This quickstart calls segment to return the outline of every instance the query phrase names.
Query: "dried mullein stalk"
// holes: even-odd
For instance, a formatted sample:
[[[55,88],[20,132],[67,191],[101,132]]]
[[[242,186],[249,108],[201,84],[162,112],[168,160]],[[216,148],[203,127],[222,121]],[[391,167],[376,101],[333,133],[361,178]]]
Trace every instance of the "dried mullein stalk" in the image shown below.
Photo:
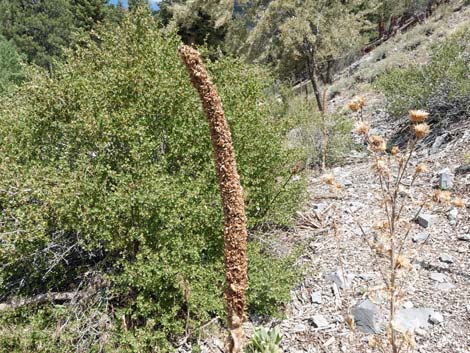
[[[244,335],[241,325],[245,317],[247,277],[247,258],[246,254],[247,240],[246,220],[243,191],[240,183],[240,179],[236,166],[235,154],[230,131],[223,110],[221,100],[204,66],[199,53],[191,47],[184,45],[180,47],[180,54],[190,76],[191,83],[199,93],[205,115],[209,123],[215,163],[221,194],[224,216],[224,241],[225,271],[227,286],[225,292],[226,307],[229,327],[231,334],[227,342],[227,350],[231,353],[240,352]]]

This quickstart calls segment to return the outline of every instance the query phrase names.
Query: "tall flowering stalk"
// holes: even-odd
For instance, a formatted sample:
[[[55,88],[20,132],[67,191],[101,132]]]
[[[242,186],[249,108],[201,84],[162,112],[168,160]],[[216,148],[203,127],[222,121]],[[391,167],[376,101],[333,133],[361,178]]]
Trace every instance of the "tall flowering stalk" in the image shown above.
[[[231,334],[227,342],[227,352],[232,353],[240,352],[244,334],[241,326],[245,316],[247,277],[247,258],[246,254],[247,240],[246,220],[243,191],[240,182],[240,178],[237,170],[234,150],[230,131],[224,113],[221,100],[204,66],[198,51],[184,44],[180,49],[181,58],[187,69],[192,84],[198,92],[204,112],[209,124],[213,153],[220,190],[224,215],[224,247],[226,286],[225,295],[228,324]]]

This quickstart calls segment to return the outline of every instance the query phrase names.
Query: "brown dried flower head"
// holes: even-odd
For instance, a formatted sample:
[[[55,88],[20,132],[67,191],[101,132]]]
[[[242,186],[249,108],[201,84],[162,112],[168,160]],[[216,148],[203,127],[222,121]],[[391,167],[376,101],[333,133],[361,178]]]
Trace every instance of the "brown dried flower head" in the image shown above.
[[[350,110],[354,112],[358,111],[358,110],[363,108],[365,105],[365,97],[363,96],[357,96],[353,98],[347,105]]]
[[[373,135],[369,140],[371,150],[377,152],[384,152],[386,149],[386,144],[383,138],[384,137],[382,137],[378,135]]]
[[[360,108],[359,104],[356,101],[352,100],[354,101],[350,101],[347,105],[350,110],[354,112],[358,111]]]
[[[389,229],[389,222],[387,221],[383,221],[376,223],[373,227],[374,229],[379,230],[384,230]]]
[[[428,135],[430,132],[430,128],[428,124],[424,123],[418,123],[420,124],[413,125],[413,129],[415,136],[419,139],[421,139]]]
[[[397,155],[399,151],[399,150],[398,146],[393,146],[391,149],[391,154],[393,155]]]
[[[415,123],[421,123],[425,121],[428,118],[429,114],[429,113],[423,110],[410,110],[409,113],[410,120]]]
[[[446,191],[436,190],[433,196],[433,201],[446,205],[448,205],[449,204],[451,199],[451,195],[449,191]]]
[[[428,168],[427,167],[424,163],[421,163],[416,166],[415,173],[419,174],[420,173],[424,173],[428,172]]]
[[[459,197],[454,198],[451,202],[451,203],[454,207],[461,208],[465,206],[465,203],[463,199]]]
[[[355,132],[358,134],[363,135],[368,135],[369,129],[369,124],[366,122],[360,121],[356,126]]]
[[[410,260],[405,257],[401,255],[398,255],[396,259],[396,261],[395,265],[397,269],[409,269],[412,267],[411,264]]]
[[[387,164],[385,160],[381,158],[377,158],[379,159],[376,159],[373,165],[373,168],[378,174],[383,175],[387,175],[389,174],[389,170]]]
[[[324,176],[323,181],[328,185],[335,185],[336,183],[334,177],[330,174]]]

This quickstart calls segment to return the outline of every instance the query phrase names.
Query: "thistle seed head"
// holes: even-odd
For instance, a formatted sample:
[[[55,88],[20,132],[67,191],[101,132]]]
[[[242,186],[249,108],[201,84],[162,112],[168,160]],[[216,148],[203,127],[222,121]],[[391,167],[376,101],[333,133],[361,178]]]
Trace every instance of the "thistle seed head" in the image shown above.
[[[418,139],[421,139],[428,135],[430,132],[430,128],[428,124],[424,123],[418,123],[420,124],[413,125],[413,131],[415,135]]]
[[[409,113],[410,120],[414,123],[421,123],[425,121],[428,118],[429,114],[429,113],[423,110],[410,110]]]

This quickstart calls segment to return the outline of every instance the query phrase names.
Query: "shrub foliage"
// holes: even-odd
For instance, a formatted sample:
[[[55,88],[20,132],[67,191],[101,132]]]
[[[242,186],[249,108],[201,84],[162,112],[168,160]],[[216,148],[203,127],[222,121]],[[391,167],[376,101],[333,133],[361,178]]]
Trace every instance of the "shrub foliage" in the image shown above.
[[[450,124],[458,120],[470,117],[470,81],[468,75],[470,68],[470,29],[462,28],[432,48],[429,62],[423,65],[415,65],[402,69],[395,69],[381,77],[378,81],[378,88],[384,93],[387,100],[389,112],[395,117],[403,117],[411,109],[423,108],[431,113],[429,121],[433,126],[433,134],[439,134]]]
[[[17,96],[2,102],[0,108],[0,173],[0,220],[2,227],[0,242],[0,299],[5,300],[12,296],[30,296],[48,291],[71,291],[83,288],[98,274],[107,283],[106,299],[95,306],[109,324],[97,326],[102,332],[89,341],[86,351],[93,351],[104,345],[112,347],[117,352],[170,352],[169,343],[186,330],[192,332],[203,322],[216,315],[223,315],[223,273],[222,214],[207,125],[197,96],[178,57],[179,38],[173,31],[160,29],[149,14],[140,12],[125,19],[118,31],[106,28],[68,56],[67,63],[59,65],[53,77],[39,73],[18,89]],[[247,213],[251,226],[264,221],[286,222],[304,187],[304,181],[291,181],[283,192],[277,193],[300,154],[300,149],[286,149],[282,141],[288,126],[281,118],[272,116],[263,103],[263,93],[271,82],[267,73],[256,67],[249,67],[234,59],[227,58],[207,65],[219,90],[232,131],[242,184],[246,195]],[[74,351],[85,336],[65,318],[76,306],[46,305],[0,314],[0,347],[9,347],[4,351],[35,351],[38,341],[47,352]],[[263,273],[267,276],[251,276],[248,298],[259,313],[272,313],[288,296],[289,287],[295,277],[288,261],[262,254],[262,247],[252,243],[250,254],[250,273]],[[268,281],[275,281],[269,294],[264,293]],[[22,328],[29,331],[28,340],[21,336]],[[58,324],[64,326],[57,335]]]

